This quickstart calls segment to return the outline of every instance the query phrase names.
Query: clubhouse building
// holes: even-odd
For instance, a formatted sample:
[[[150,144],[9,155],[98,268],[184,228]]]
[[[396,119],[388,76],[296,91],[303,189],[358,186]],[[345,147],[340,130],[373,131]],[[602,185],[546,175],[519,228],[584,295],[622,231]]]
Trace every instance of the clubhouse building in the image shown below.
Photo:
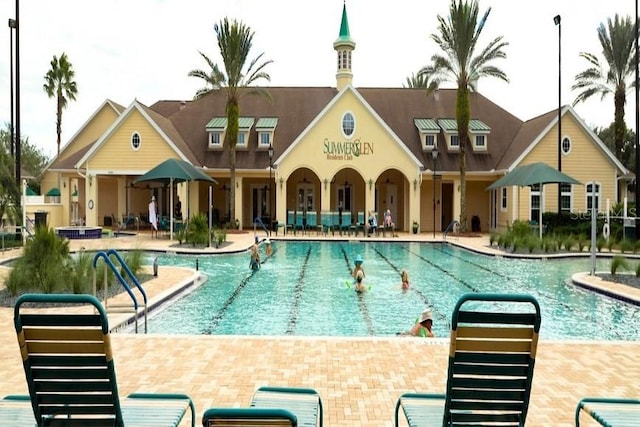
[[[84,224],[92,226],[112,225],[113,217],[134,216],[144,221],[151,196],[156,197],[161,215],[170,215],[170,189],[160,184],[133,182],[139,177],[169,157],[187,161],[217,181],[210,190],[210,183],[196,181],[175,184],[173,191],[181,197],[183,217],[211,211],[214,223],[237,222],[241,228],[253,228],[256,217],[267,223],[289,224],[298,216],[308,223],[313,216],[319,224],[324,213],[341,211],[355,223],[370,211],[377,212],[379,224],[385,211],[390,211],[397,230],[410,231],[415,221],[421,232],[442,231],[460,216],[459,138],[455,116],[456,89],[441,89],[428,96],[423,88],[357,88],[352,85],[352,63],[357,47],[350,35],[345,7],[342,16],[339,36],[333,43],[337,56],[336,87],[267,87],[271,100],[248,94],[240,99],[239,135],[237,140],[235,200],[230,197],[229,150],[224,144],[227,121],[225,116],[226,94],[224,88],[196,100],[159,101],[149,107],[136,100],[125,106],[106,99],[87,119],[47,168],[42,181],[43,194],[57,188],[61,195],[52,203],[28,202],[27,215],[43,210],[48,211],[48,223],[51,227]],[[569,105],[561,108],[561,141],[558,145],[558,110],[551,110],[524,122],[477,92],[471,94],[470,145],[467,149],[466,188],[467,227],[473,224],[482,231],[501,230],[516,219],[537,220],[539,210],[557,212],[560,201],[562,211],[585,212],[594,193],[599,211],[605,210],[605,201],[618,202],[618,194],[625,194],[629,172]],[[562,171],[579,181],[581,185],[546,185],[543,192],[539,187],[508,187],[487,191],[488,186],[518,166],[542,161],[557,169],[560,149]],[[236,218],[229,218],[232,204]]]

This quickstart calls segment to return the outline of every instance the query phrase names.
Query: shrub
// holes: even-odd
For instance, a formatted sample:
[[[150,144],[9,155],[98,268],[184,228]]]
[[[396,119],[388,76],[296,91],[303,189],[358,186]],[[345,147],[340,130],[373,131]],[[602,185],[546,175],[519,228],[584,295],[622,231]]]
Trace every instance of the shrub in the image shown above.
[[[37,291],[45,293],[52,293],[58,290],[69,280],[69,242],[57,236],[53,229],[45,227],[37,227],[34,234],[33,238],[27,241],[23,251],[23,256],[18,259],[7,280],[6,285],[13,296],[28,291]]]
[[[92,293],[92,255],[86,252],[82,252],[74,259],[72,258],[69,262],[69,269],[68,290],[75,294],[88,293]]]
[[[201,213],[192,217],[187,227],[187,238],[194,246],[197,244],[204,245],[208,244],[209,236],[209,232],[207,220],[206,216]]]
[[[598,237],[597,241],[596,242],[596,247],[599,253],[600,252],[601,252],[603,248],[606,244],[606,239],[603,238],[605,237]]]
[[[622,253],[629,252],[633,252],[634,245],[633,242],[628,239],[625,239],[620,242],[620,250]]]
[[[619,255],[615,255],[617,256],[614,256],[611,262],[611,274],[615,276],[617,272],[620,268],[629,270],[629,265],[627,259],[624,257]]]

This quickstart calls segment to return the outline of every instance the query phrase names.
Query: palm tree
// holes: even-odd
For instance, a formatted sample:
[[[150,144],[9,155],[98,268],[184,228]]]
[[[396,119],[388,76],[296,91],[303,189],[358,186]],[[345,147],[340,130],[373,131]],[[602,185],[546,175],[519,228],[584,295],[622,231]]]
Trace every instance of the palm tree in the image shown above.
[[[403,87],[408,88],[427,88],[427,79],[425,75],[418,72],[418,74],[412,74],[406,78],[406,81]]]
[[[623,18],[616,14],[613,21],[609,17],[607,26],[601,23],[597,31],[602,50],[606,63],[601,63],[596,55],[581,51],[580,56],[589,62],[589,68],[576,75],[572,90],[580,90],[572,105],[588,100],[591,96],[599,94],[602,99],[609,94],[613,94],[614,100],[614,150],[617,158],[621,159],[625,141],[626,127],[624,119],[626,99],[626,92],[633,87],[633,83],[635,71],[635,25],[630,16]],[[602,67],[608,65],[608,69]]]
[[[68,60],[66,53],[62,53],[59,59],[54,55],[51,64],[51,68],[45,76],[45,83],[43,87],[49,98],[56,98],[57,103],[56,112],[57,151],[58,157],[60,153],[61,135],[62,110],[66,108],[69,100],[75,101],[78,91],[76,82],[74,81],[75,73],[70,62]]]
[[[448,18],[438,16],[438,33],[430,35],[444,53],[431,56],[431,65],[422,68],[418,74],[427,77],[428,94],[435,90],[445,81],[453,81],[457,85],[456,112],[459,140],[460,202],[461,209],[460,216],[461,231],[466,231],[466,148],[469,143],[468,129],[471,113],[469,96],[471,91],[476,91],[476,84],[480,77],[496,77],[508,83],[508,78],[502,70],[490,63],[496,59],[507,58],[503,48],[509,44],[503,41],[502,36],[496,38],[477,54],[477,43],[492,8],[489,8],[479,20],[479,6],[477,0],[452,0]]]
[[[196,99],[221,88],[225,88],[227,97],[226,108],[227,126],[224,144],[229,150],[230,172],[230,217],[232,222],[235,218],[236,145],[238,136],[239,100],[245,94],[258,94],[270,99],[268,92],[264,88],[250,87],[253,83],[260,79],[270,80],[270,75],[263,70],[267,65],[274,62],[270,60],[258,63],[264,54],[262,53],[250,62],[246,70],[244,70],[251,49],[254,32],[241,21],[224,19],[214,25],[218,44],[224,67],[224,71],[204,54],[200,52],[210,68],[209,72],[201,70],[192,70],[187,75],[203,79],[206,83],[205,88],[198,90],[195,95]]]

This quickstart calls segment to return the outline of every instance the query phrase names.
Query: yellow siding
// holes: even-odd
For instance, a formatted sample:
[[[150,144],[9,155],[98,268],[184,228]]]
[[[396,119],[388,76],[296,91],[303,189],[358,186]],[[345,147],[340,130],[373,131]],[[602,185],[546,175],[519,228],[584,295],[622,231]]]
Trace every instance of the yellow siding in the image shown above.
[[[604,209],[607,197],[615,204],[616,196],[615,178],[616,174],[616,168],[571,115],[564,115],[562,123],[562,138],[569,137],[571,141],[571,151],[566,155],[562,154],[562,172],[580,181],[583,185],[572,185],[573,199],[573,211],[582,212],[586,210],[585,184],[589,182],[596,182],[600,184],[601,196],[602,203],[600,207]],[[549,132],[521,163],[523,165],[541,161],[557,168],[558,148],[557,127],[553,127]],[[544,203],[543,212],[558,212],[558,184],[546,184],[544,188]],[[520,188],[520,217],[528,219],[529,215],[529,188]]]
[[[177,154],[138,111],[134,109],[131,113],[100,148],[88,162],[89,169],[98,170],[118,171],[119,169],[145,171],[157,165],[168,158],[177,158]],[[141,135],[141,144],[139,150],[135,151],[131,146],[131,137],[135,131]]]
[[[370,112],[363,106],[352,92],[348,91],[338,101],[316,124],[313,128],[279,166],[281,174],[287,177],[296,169],[302,167],[307,167],[315,172],[321,180],[325,178],[331,179],[340,169],[350,167],[358,171],[366,183],[371,179],[375,182],[380,175],[391,166],[408,173],[413,170],[417,170],[415,164],[393,139]],[[366,150],[359,156],[354,156],[349,159],[335,159],[323,152],[325,141],[339,143],[359,141]],[[341,127],[342,115],[348,110],[355,116],[356,126],[354,136],[350,139],[346,139],[342,132]],[[415,173],[407,177],[413,179]]]
[[[103,107],[93,118],[75,137],[65,148],[63,152],[62,151],[59,158],[64,159],[81,149],[97,141],[102,134],[115,122],[118,117],[117,113],[109,106],[105,104]]]

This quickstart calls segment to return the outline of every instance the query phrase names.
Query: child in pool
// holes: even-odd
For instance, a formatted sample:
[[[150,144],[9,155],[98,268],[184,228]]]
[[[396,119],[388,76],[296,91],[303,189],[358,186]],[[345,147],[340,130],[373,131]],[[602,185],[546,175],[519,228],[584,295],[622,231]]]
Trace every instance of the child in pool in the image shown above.
[[[363,293],[366,291],[366,287],[363,282],[364,276],[364,272],[361,270],[357,272],[356,276],[355,291],[359,293]]]
[[[270,239],[267,238],[265,242],[265,253],[267,257],[271,256],[273,252],[273,250],[271,244]]]
[[[250,268],[255,271],[259,269],[260,267],[260,257],[257,244],[254,244],[251,249],[251,251]]]
[[[401,282],[402,280],[401,289],[404,291],[406,291],[410,289],[410,285],[408,277],[408,274],[406,270],[403,270],[401,274]]]
[[[362,255],[357,255],[354,261],[355,265],[355,266],[353,270],[352,275],[354,279],[357,279],[357,276],[358,272],[362,272],[363,279],[366,276],[362,267],[363,260],[361,256]]]

